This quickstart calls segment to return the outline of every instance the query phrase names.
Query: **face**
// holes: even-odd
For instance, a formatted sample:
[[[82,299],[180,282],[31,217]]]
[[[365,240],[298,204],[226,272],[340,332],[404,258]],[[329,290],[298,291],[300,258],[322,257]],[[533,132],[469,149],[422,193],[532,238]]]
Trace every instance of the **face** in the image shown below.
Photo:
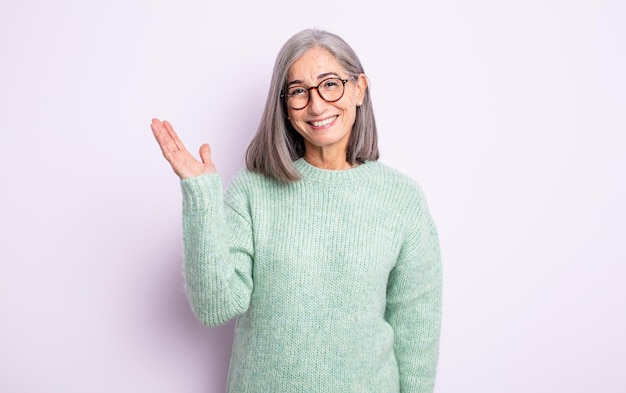
[[[345,153],[350,134],[355,121],[357,107],[363,100],[367,84],[366,77],[362,74],[345,84],[343,96],[336,102],[327,102],[320,97],[316,89],[310,89],[309,94],[309,104],[302,109],[295,110],[288,107],[288,116],[293,127],[304,139],[306,152],[309,153],[313,150],[334,150]],[[330,78],[348,79],[351,75],[346,72],[330,52],[321,48],[311,48],[290,67],[288,74],[287,87],[296,86],[312,87],[317,85],[323,80]]]

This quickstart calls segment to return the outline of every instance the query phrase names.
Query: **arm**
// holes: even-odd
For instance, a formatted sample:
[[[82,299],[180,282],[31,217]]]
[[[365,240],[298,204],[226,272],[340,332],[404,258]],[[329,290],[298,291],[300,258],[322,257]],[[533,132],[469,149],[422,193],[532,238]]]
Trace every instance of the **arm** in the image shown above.
[[[419,205],[410,219],[409,227],[411,232],[401,252],[396,266],[390,274],[387,291],[387,304],[385,317],[394,330],[394,347],[400,374],[401,393],[432,393],[434,386],[438,358],[441,317],[441,290],[442,278],[439,246],[436,228],[431,220],[424,199],[420,198]]]
[[[187,295],[193,310],[200,321],[207,326],[219,325],[242,313],[248,308],[252,287],[252,260],[253,256],[252,235],[250,220],[244,213],[245,209],[238,209],[230,204],[225,206],[222,200],[221,178],[214,173],[182,180],[183,200],[183,234],[185,258],[185,274]]]
[[[224,323],[247,309],[252,288],[251,270],[252,262],[252,238],[250,220],[246,219],[245,198],[236,199],[241,203],[231,203],[226,207],[222,201],[221,182],[211,158],[210,146],[206,143],[200,147],[200,161],[195,159],[187,150],[169,122],[153,118],[151,128],[164,156],[180,179],[183,193],[183,235],[185,254],[185,269],[186,287],[189,301],[195,314],[203,324],[212,326]]]

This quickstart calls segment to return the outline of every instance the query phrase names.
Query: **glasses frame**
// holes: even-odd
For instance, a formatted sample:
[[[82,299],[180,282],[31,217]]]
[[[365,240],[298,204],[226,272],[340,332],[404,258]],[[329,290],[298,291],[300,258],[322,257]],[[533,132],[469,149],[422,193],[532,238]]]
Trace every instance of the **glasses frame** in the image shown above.
[[[304,106],[298,108],[294,107],[289,104],[289,98],[287,95],[287,90],[291,87],[286,87],[282,93],[281,93],[280,97],[284,99],[286,106],[293,110],[301,110],[307,107],[310,102],[311,94],[311,90],[316,89],[319,97],[323,100],[330,103],[339,101],[345,93],[345,85],[349,82],[357,79],[359,77],[354,75],[344,79],[337,77],[330,77],[323,80],[316,86],[307,87],[298,85],[294,85],[297,87],[301,87],[307,90],[307,100]],[[342,92],[338,99],[332,100],[328,100],[323,97],[319,90],[320,86],[327,81],[332,79],[342,81]]]

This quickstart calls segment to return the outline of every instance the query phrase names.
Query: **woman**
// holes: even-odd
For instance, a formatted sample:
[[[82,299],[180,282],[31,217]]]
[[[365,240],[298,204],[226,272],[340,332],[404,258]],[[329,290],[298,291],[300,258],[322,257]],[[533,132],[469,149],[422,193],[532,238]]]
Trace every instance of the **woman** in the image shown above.
[[[196,160],[184,147],[169,123],[154,119],[151,128],[166,158],[181,179],[183,195],[183,228],[187,293],[193,309],[199,320],[210,327],[238,317],[228,381],[228,392],[360,392],[433,392],[440,330],[441,270],[437,234],[420,189],[413,181],[378,162],[376,129],[366,76],[356,54],[340,37],[323,31],[306,30],[290,38],[278,55],[261,124],[247,151],[247,168],[236,175],[222,199],[221,184],[206,143],[200,149],[201,162]]]

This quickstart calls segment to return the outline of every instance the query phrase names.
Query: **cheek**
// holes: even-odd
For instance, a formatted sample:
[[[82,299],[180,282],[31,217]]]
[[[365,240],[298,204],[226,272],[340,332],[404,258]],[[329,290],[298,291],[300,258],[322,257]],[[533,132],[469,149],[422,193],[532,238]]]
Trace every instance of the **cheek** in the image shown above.
[[[291,126],[297,130],[300,124],[301,126],[302,122],[296,115],[296,117],[292,116],[289,117],[289,122]]]
[[[296,114],[288,113],[289,117],[288,121],[290,126],[299,134],[302,134],[303,125],[303,121],[300,120],[298,114]]]
[[[346,117],[353,119],[356,117],[357,108],[356,105],[356,101],[352,99],[352,96],[350,99],[345,102],[343,107]]]
[[[287,112],[288,120],[293,126],[295,121],[296,122],[297,122],[300,116],[299,117],[299,112],[293,111],[295,110],[288,109]]]
[[[346,100],[344,104],[344,107],[346,111],[356,111],[356,107],[358,102],[359,102],[359,98],[357,93],[353,92],[353,93],[346,97]]]

